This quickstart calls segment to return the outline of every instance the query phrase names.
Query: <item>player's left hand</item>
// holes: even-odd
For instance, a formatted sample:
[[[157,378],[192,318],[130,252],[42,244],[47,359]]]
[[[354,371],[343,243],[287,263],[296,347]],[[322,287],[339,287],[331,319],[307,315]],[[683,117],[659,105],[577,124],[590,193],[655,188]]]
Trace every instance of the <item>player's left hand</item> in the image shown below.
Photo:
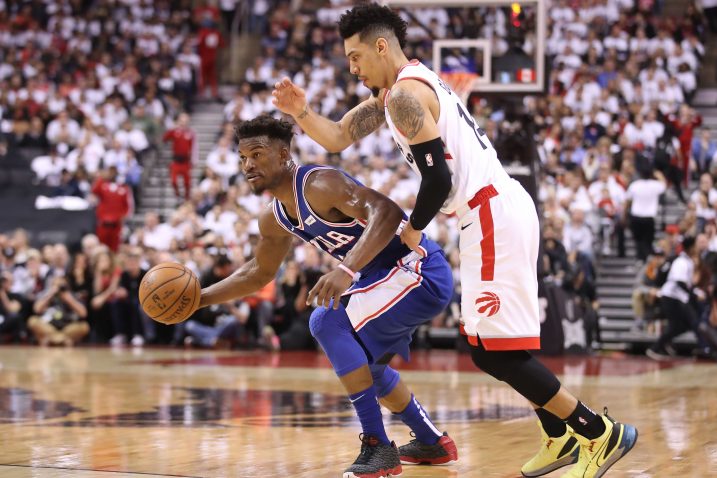
[[[352,279],[347,273],[340,269],[336,269],[322,276],[311,290],[308,295],[306,302],[307,306],[311,305],[314,299],[316,299],[318,306],[329,307],[331,299],[334,298],[333,309],[339,309],[341,294],[347,290],[352,285]]]
[[[414,229],[409,221],[407,221],[401,233],[400,238],[403,244],[419,254],[423,255],[423,251],[419,247],[422,236],[422,231]]]

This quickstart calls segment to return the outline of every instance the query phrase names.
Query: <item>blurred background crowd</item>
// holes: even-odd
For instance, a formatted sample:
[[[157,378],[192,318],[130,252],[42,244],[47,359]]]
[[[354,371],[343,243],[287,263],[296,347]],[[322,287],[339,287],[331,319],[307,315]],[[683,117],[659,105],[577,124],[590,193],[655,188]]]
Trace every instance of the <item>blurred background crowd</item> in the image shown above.
[[[78,244],[46,244],[35,247],[22,229],[0,234],[0,338],[66,345],[82,342],[142,345],[148,343],[225,347],[312,348],[305,295],[321,274],[335,266],[332,259],[299,242],[275,280],[254,296],[201,311],[181,326],[162,326],[142,315],[136,288],[146,270],[158,262],[176,259],[194,269],[205,286],[228,275],[250,258],[259,233],[255,217],[269,199],[251,195],[239,169],[233,123],[265,113],[278,115],[270,100],[273,83],[286,75],[306,90],[313,109],[337,121],[369,93],[349,72],[335,21],[351,2],[290,2],[285,0],[221,1],[215,2],[123,0],[0,1],[0,158],[17,149],[32,151],[33,180],[60,198],[75,198],[96,207],[97,229]],[[666,317],[657,298],[670,297],[695,311],[687,326],[696,332],[717,324],[710,314],[717,238],[716,142],[691,105],[715,9],[687,2],[682,16],[663,16],[661,0],[550,0],[548,11],[548,86],[546,95],[523,97],[522,106],[533,120],[539,164],[537,196],[543,216],[542,279],[577,295],[588,310],[598,311],[596,260],[609,256],[626,257],[626,235],[633,238],[640,272],[633,297],[635,328],[658,335],[684,326]],[[401,158],[386,127],[337,154],[329,154],[297,129],[292,151],[297,161],[340,166],[369,186],[389,196],[409,212],[420,183]],[[404,17],[409,22],[407,55],[430,65],[433,38],[489,38],[498,52],[514,47],[533,53],[536,39],[528,26],[516,36],[505,9],[492,7],[452,8],[416,8]],[[170,174],[178,206],[169,215],[147,212],[139,223],[129,221],[142,197],[142,173],[152,155],[162,148],[171,148]],[[239,27],[261,36],[260,49],[231,98],[221,98],[217,84],[226,40]],[[452,329],[458,327],[459,282],[456,219],[439,215],[425,232],[441,244],[456,272],[456,300],[430,325]],[[224,125],[216,133],[216,145],[206,157],[199,157],[191,115],[196,104],[209,101],[224,103]],[[495,144],[515,130],[501,106],[471,94],[468,108]],[[668,278],[670,267],[679,255],[688,256],[696,273],[687,280],[688,301],[669,284],[685,281]],[[683,203],[686,211],[675,225],[659,219],[667,195]],[[669,336],[651,348],[657,359],[669,353]],[[236,12],[245,11],[249,21],[236,25]],[[665,330],[654,328],[655,319],[668,320]],[[523,24],[535,24],[528,9]],[[700,340],[700,349],[709,352],[709,341]],[[200,167],[199,182],[190,173]]]

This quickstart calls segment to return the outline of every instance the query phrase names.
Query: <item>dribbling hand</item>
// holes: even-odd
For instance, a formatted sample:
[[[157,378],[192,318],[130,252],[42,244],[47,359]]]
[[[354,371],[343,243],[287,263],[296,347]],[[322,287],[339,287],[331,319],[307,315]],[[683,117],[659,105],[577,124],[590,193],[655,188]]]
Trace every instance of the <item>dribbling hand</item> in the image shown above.
[[[275,83],[272,93],[273,98],[272,103],[281,111],[294,117],[298,116],[304,111],[307,106],[307,101],[305,91],[300,87],[294,84],[288,77],[284,77],[279,82]]]

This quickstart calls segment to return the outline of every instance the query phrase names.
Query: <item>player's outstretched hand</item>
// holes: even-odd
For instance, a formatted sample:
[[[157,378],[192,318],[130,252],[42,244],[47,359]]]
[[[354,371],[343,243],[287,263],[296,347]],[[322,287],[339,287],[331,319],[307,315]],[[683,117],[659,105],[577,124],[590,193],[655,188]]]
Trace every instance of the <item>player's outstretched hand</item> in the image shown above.
[[[298,116],[304,111],[307,106],[307,101],[305,91],[300,87],[294,84],[288,77],[284,77],[279,82],[275,83],[272,93],[273,98],[272,103],[281,111],[294,117]]]
[[[347,290],[352,285],[352,279],[347,273],[340,269],[336,269],[322,276],[311,290],[308,295],[306,302],[307,306],[312,304],[315,298],[318,306],[329,307],[331,299],[334,298],[333,309],[339,308],[341,294]]]

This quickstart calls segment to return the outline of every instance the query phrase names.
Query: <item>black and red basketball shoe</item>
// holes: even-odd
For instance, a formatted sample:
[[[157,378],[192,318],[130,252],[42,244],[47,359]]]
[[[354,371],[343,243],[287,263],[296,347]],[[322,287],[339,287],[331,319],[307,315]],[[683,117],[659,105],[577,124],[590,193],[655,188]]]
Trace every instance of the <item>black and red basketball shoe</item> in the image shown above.
[[[344,471],[343,478],[386,478],[399,476],[402,472],[402,468],[397,447],[392,441],[390,445],[382,443],[375,437],[361,434],[360,437],[362,443],[361,447],[361,451],[354,463]]]

